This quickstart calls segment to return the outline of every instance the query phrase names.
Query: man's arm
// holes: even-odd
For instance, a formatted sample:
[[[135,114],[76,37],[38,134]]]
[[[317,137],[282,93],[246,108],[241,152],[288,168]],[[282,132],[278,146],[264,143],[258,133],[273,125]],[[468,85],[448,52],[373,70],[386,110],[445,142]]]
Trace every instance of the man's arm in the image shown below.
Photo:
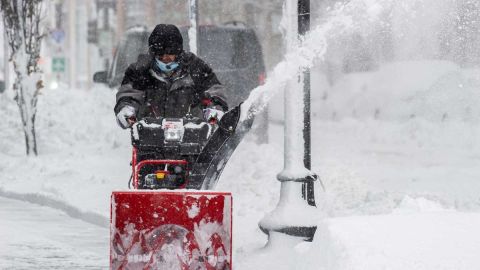
[[[128,73],[130,73],[128,68],[123,80],[121,86],[120,86],[116,95],[116,105],[114,109],[116,114],[125,106],[130,106],[134,108],[138,112],[139,108],[143,102],[144,98],[144,91],[138,90],[134,88],[134,83],[131,79],[132,75]]]
[[[123,107],[128,106],[134,107],[137,113],[140,107],[144,102],[145,96],[144,88],[142,83],[146,81],[145,75],[148,71],[150,60],[149,56],[145,55],[140,55],[136,63],[130,65],[125,72],[124,77],[116,95],[116,105],[114,109],[116,115]]]

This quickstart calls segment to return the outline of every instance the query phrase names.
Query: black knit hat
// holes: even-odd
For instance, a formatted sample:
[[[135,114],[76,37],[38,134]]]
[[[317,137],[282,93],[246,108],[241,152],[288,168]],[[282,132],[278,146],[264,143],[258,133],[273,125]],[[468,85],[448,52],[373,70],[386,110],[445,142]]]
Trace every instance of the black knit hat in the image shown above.
[[[167,24],[158,24],[154,29],[150,35],[148,41],[150,54],[151,53],[155,55],[172,54],[176,55],[180,54],[183,50],[183,39],[181,34],[179,30],[175,25]]]

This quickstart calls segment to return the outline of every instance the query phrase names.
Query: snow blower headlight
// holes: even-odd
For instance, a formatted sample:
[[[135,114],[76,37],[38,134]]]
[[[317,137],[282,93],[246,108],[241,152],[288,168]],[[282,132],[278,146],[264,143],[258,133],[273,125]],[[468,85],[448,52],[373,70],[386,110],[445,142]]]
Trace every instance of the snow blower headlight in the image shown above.
[[[165,141],[173,142],[177,142],[182,140],[184,132],[183,120],[177,120],[173,121],[165,119],[162,124],[162,127],[164,131],[164,137]]]
[[[181,139],[180,133],[179,130],[175,130],[169,129],[167,130],[165,130],[165,140],[168,141],[180,141]]]

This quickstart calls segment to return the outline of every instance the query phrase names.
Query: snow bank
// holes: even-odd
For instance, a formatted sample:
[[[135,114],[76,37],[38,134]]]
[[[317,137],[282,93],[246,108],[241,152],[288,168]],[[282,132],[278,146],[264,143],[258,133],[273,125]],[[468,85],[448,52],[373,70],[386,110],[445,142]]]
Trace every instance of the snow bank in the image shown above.
[[[0,122],[1,137],[0,144],[0,170],[2,174],[0,181],[0,192],[11,197],[19,197],[14,194],[30,194],[29,200],[63,209],[75,216],[88,216],[88,212],[108,218],[109,198],[112,188],[126,188],[130,170],[130,141],[128,131],[122,131],[116,125],[113,112],[114,92],[108,88],[98,87],[88,91],[82,90],[70,90],[63,87],[56,90],[44,89],[38,103],[37,124],[37,138],[39,149],[39,157],[26,157],[24,153],[24,141],[19,121],[18,110],[13,100],[6,96],[1,97],[0,113],[6,117],[6,121]],[[104,220],[97,223],[105,224]],[[74,209],[69,210],[73,205]]]
[[[329,218],[318,224],[318,228],[313,243],[303,243],[290,237],[280,234],[273,235],[269,244],[265,247],[252,252],[236,265],[241,269],[266,269],[345,270],[368,269],[372,270],[389,269],[393,270],[400,269],[424,270],[439,269],[478,269],[480,265],[480,259],[477,255],[480,247],[480,213],[466,213],[444,208],[436,202],[420,197],[415,198],[405,197],[392,213],[381,215],[356,216]]]
[[[480,257],[478,257],[478,251],[480,247],[480,213],[465,213],[443,209],[437,203],[421,198],[414,199],[406,197],[393,214],[374,216],[357,216],[328,219],[318,232],[309,252],[305,269],[325,269],[334,270],[347,269],[351,270],[360,269],[400,269],[424,270],[433,269],[480,269]],[[432,205],[436,205],[433,210]],[[416,209],[412,212],[412,207]],[[327,254],[322,254],[323,250]]]
[[[415,198],[405,197],[392,213],[383,215],[356,216],[329,218],[318,224],[318,228],[313,243],[303,243],[293,238],[280,234],[273,235],[269,244],[265,247],[250,253],[242,260],[237,263],[240,269],[310,269],[323,270],[389,269],[393,270],[398,269],[426,270],[435,269],[478,269],[480,265],[480,259],[477,255],[480,247],[480,213],[466,213],[443,208],[439,203],[421,197]]]
[[[326,97],[321,106],[313,107],[314,114],[324,119],[342,119],[346,118],[363,119],[372,119],[402,122],[417,118],[437,122],[462,121],[479,124],[480,120],[480,95],[480,73],[473,70],[464,70],[451,62],[443,61],[412,61],[392,63],[382,66],[375,72],[347,74],[326,92]]]

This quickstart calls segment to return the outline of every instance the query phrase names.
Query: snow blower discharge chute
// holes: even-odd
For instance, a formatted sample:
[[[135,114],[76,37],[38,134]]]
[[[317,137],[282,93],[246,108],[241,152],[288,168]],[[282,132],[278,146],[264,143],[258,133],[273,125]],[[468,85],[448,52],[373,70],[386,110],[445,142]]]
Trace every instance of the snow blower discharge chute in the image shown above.
[[[208,123],[200,119],[189,116],[182,118],[146,118],[139,121],[132,126],[131,134],[133,150],[132,159],[132,191],[114,191],[111,197],[111,218],[110,269],[120,270],[145,269],[173,269],[185,270],[189,269],[228,270],[232,268],[232,197],[230,193],[209,191],[214,188],[229,158],[246,133],[251,127],[253,119],[240,122],[240,105],[226,113],[218,123]]]

